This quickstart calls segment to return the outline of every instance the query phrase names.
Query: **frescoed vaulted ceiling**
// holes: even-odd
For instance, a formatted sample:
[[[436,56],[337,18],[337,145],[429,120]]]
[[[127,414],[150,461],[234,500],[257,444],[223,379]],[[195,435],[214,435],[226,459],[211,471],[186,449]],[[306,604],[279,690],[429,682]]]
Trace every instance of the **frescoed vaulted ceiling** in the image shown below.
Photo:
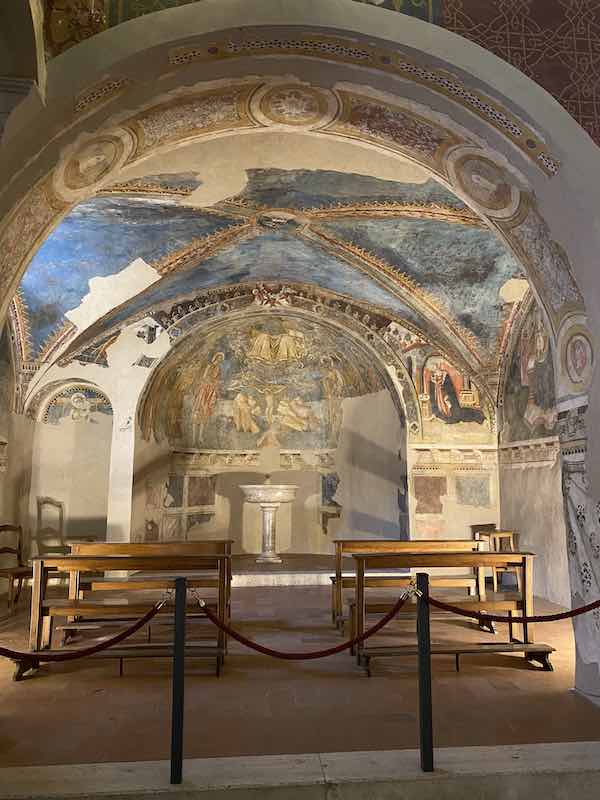
[[[241,192],[203,208],[195,204],[195,194],[204,184],[195,172],[152,173],[109,187],[100,195],[75,207],[40,247],[23,278],[13,312],[27,340],[22,344],[26,360],[49,361],[118,334],[124,326],[211,289],[269,282],[282,285],[313,286],[361,304],[368,311],[385,314],[446,352],[458,353],[474,375],[497,368],[500,346],[517,297],[504,289],[516,281],[526,287],[522,270],[500,240],[454,195],[424,173],[422,182],[393,181],[334,170],[246,169],[246,184]]]

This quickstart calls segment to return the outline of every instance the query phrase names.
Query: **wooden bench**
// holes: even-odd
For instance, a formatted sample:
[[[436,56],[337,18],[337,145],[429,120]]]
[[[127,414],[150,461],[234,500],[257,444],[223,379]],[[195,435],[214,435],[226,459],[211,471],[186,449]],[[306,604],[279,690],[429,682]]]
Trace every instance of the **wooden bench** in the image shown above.
[[[470,597],[475,596],[477,583],[475,578],[470,576],[437,576],[430,576],[430,585],[439,588],[451,588],[466,589]],[[407,588],[413,580],[412,576],[399,577],[395,576],[365,576],[365,588]],[[355,589],[356,585],[356,578],[353,576],[343,576],[341,580],[342,586],[342,590],[347,589]],[[335,591],[337,579],[334,575],[330,577],[332,588],[332,606],[333,604],[333,594]],[[341,628],[343,629],[345,618],[342,613]],[[349,600],[351,605],[353,600]]]
[[[469,552],[478,551],[481,543],[470,539],[401,540],[379,539],[360,539],[340,538],[334,540],[335,548],[335,574],[332,578],[332,621],[338,628],[344,625],[343,608],[343,581],[347,579],[343,574],[343,558],[351,556],[355,553],[375,553],[386,554],[412,552],[443,552],[448,550]],[[479,591],[485,593],[485,585],[483,575],[478,584]],[[348,588],[355,588],[349,584]]]
[[[148,610],[150,604],[146,602],[137,602],[111,597],[98,600],[79,598],[78,582],[81,573],[116,571],[173,572],[183,574],[196,571],[216,571],[218,585],[217,614],[222,621],[226,621],[227,593],[228,577],[231,573],[230,556],[224,553],[204,555],[193,553],[184,554],[180,553],[165,555],[75,555],[40,557],[34,559],[30,633],[30,650],[48,649],[51,639],[52,621],[55,616],[65,616],[69,619],[80,617],[103,619],[110,618],[123,619],[129,617],[139,618]],[[59,570],[69,574],[70,597],[66,600],[45,599],[46,576],[50,570]],[[219,629],[216,633],[218,659],[222,662],[226,648],[226,637]],[[196,605],[196,616],[204,614]],[[168,576],[165,582],[173,581],[172,576]]]
[[[364,632],[367,607],[365,592],[365,574],[367,570],[376,570],[408,568],[425,570],[429,567],[468,567],[481,571],[481,567],[516,566],[522,571],[522,591],[517,600],[486,600],[480,596],[478,600],[460,601],[453,604],[466,610],[493,611],[507,611],[510,615],[519,610],[526,616],[533,616],[533,554],[522,552],[430,552],[408,552],[392,554],[354,553],[353,558],[356,570],[355,605],[355,635],[359,636]],[[533,624],[523,623],[523,642],[514,639],[511,626],[510,636],[511,640],[507,645],[494,645],[505,649],[495,652],[523,652],[528,660],[534,660],[534,654],[540,654],[545,669],[549,668],[548,654],[554,650],[547,645],[538,645],[534,647]],[[405,652],[404,647],[377,647],[378,658],[383,655],[396,656]],[[357,662],[364,663],[364,655],[372,654],[373,650],[363,642],[356,647]],[[469,652],[491,652],[489,647],[482,649],[480,644],[468,644]],[[390,608],[387,602],[378,609],[380,613]]]
[[[431,655],[454,655],[456,672],[460,671],[460,656],[469,654],[524,653],[527,660],[540,663],[544,671],[554,671],[549,656],[555,649],[548,645],[542,644],[511,643],[479,643],[475,644],[457,643],[431,644]],[[379,648],[375,647],[365,648],[360,655],[360,666],[364,668],[367,675],[371,677],[371,662],[373,658],[387,657],[418,656],[418,647],[410,645],[396,648],[392,647]]]
[[[485,611],[496,614],[506,613],[510,616],[522,610],[522,602],[518,600],[494,600],[486,599],[485,604],[477,600],[471,601],[451,600],[452,604],[466,611]],[[365,603],[365,617],[369,615],[377,615],[382,616],[388,613],[395,605],[389,601],[374,600]],[[350,628],[349,638],[353,639],[357,632],[356,615],[357,606],[355,598],[348,600]],[[416,616],[416,604],[413,599],[403,605],[397,617]],[[432,608],[429,615],[433,618],[446,618],[453,615],[448,612]],[[496,633],[494,623],[478,623],[472,618],[473,623],[478,624],[481,629]],[[509,621],[509,637],[513,642],[513,623]],[[354,648],[350,654],[354,654]],[[466,620],[469,618],[460,618]]]
[[[165,543],[103,542],[75,541],[70,543],[71,555],[123,555],[127,556],[144,555],[231,555],[232,539],[212,539],[180,542],[176,541]],[[149,578],[142,575],[130,575],[126,578],[98,578],[91,580],[85,588],[91,591],[113,591],[164,590],[174,588],[174,579],[166,577],[156,578]],[[214,589],[218,588],[218,580],[208,577],[189,578],[188,588],[205,588]],[[226,584],[226,619],[229,623],[231,616],[231,561],[229,567]],[[74,599],[82,595],[81,577],[73,574],[72,578],[73,584],[69,586],[69,598]],[[62,627],[66,634],[78,628],[72,618],[70,624]]]

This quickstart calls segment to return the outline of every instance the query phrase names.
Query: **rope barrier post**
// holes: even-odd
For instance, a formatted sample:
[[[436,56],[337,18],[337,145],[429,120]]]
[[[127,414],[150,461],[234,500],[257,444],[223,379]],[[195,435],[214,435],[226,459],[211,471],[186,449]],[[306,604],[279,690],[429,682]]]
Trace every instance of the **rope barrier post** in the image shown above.
[[[421,767],[423,771],[431,773],[434,769],[433,746],[432,701],[431,657],[430,616],[428,601],[429,591],[429,577],[427,573],[417,573],[417,591],[419,592],[417,600],[417,629],[418,651],[419,689],[419,711]]]
[[[171,784],[182,784],[184,700],[185,634],[187,582],[185,577],[176,577],[175,584],[174,645],[173,650],[172,685],[172,724],[171,747]]]

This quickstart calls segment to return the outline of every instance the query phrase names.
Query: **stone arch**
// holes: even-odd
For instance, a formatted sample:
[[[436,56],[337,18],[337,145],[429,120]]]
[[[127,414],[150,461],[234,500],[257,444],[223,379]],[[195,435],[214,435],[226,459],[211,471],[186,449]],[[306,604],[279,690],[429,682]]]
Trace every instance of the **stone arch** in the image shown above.
[[[417,86],[430,90],[434,82],[440,108],[448,110],[447,98],[459,99],[457,117],[472,120],[480,159],[489,158],[489,152],[480,145],[485,138],[504,155],[492,162],[503,170],[509,163],[527,175],[523,199],[511,229],[514,249],[531,272],[538,295],[545,306],[554,335],[567,344],[556,352],[568,356],[568,342],[581,332],[571,331],[571,325],[585,325],[579,285],[591,309],[597,308],[600,293],[594,280],[595,258],[600,241],[585,219],[587,208],[592,206],[598,178],[597,152],[578,125],[531,81],[482,49],[464,41],[455,49],[455,73],[467,74],[471,80],[460,91],[451,78],[443,78],[419,64],[404,62],[401,79],[414,75]],[[126,58],[134,55],[125,40],[142,41],[144,48],[154,48],[173,57],[169,69],[181,63],[188,71],[199,65],[217,77],[216,61],[206,56],[219,56],[222,64],[253,55],[235,36],[229,49],[203,45],[202,34],[214,39],[237,4],[224,1],[217,9],[199,6],[183,10],[168,32],[170,41],[149,33],[149,20],[138,19],[114,33],[119,59],[101,51],[111,33],[80,46],[84,62],[97,65],[78,74],[76,52],[53,70],[71,69],[72,77],[65,82],[64,92],[48,96],[59,107],[52,124],[57,138],[38,160],[32,145],[28,166],[10,181],[0,201],[5,209],[17,206],[4,227],[2,250],[8,260],[1,265],[5,281],[2,294],[8,298],[14,282],[13,264],[22,269],[28,254],[73,202],[53,193],[48,162],[56,162],[57,148],[80,135],[84,127],[101,127],[101,115],[108,116],[137,84]],[[444,43],[457,40],[450,33],[421,26],[413,20],[376,19],[365,5],[308,3],[300,9],[275,9],[276,3],[249,3],[246,20],[253,33],[266,22],[282,24],[276,40],[290,43],[293,50],[298,27],[285,30],[284,25],[318,25],[322,32],[342,37],[343,43],[315,39],[310,58],[327,53],[325,60],[339,68],[347,56],[354,59],[344,75],[378,83],[380,74],[389,77],[390,54],[358,47],[373,38],[410,48],[417,62],[421,53],[446,66]],[[585,502],[587,487],[581,455],[586,449],[585,405],[588,385],[574,386],[568,379],[567,364],[561,361],[557,376],[559,401],[564,401],[560,426],[564,456],[572,472],[581,474],[577,506]],[[572,530],[578,534],[584,576],[594,572],[593,550],[585,543],[598,533],[591,513],[572,516]],[[591,648],[577,684],[600,695],[599,651]],[[105,139],[97,152],[81,152],[92,168],[97,155],[113,150],[117,164],[123,139]],[[512,108],[536,108],[536,135],[523,134],[525,113],[514,115],[505,111]],[[576,599],[582,600],[599,579],[577,579]],[[71,129],[62,139],[57,121],[61,113]],[[484,215],[498,231],[508,224],[490,214]],[[582,219],[560,220],[566,206]],[[593,392],[594,416],[600,414],[600,392]],[[570,253],[577,282],[573,281],[564,247]],[[600,320],[592,317],[587,321],[597,333]],[[502,98],[506,109],[499,109],[491,97]],[[22,187],[38,182],[27,197]],[[472,87],[484,85],[487,99]],[[600,488],[600,470],[593,483]],[[96,86],[91,79],[105,75]],[[130,35],[135,31],[146,34],[138,38]],[[599,438],[600,425],[591,428]],[[65,98],[76,94],[75,104]],[[199,33],[190,39],[190,29]],[[358,73],[360,64],[369,68]]]

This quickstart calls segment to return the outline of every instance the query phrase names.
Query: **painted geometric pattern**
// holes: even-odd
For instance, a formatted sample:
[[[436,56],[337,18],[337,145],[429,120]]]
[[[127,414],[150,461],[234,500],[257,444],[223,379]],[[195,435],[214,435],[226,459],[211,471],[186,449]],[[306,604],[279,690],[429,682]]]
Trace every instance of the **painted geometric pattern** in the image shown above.
[[[399,12],[440,25],[478,44],[511,64],[538,83],[556,98],[596,142],[600,144],[600,61],[597,56],[600,49],[600,4],[595,0],[354,0],[381,9]],[[153,12],[184,5],[201,0],[95,0],[94,13],[90,13],[88,5],[75,0],[46,0],[45,34],[47,54],[51,57],[111,26]]]

